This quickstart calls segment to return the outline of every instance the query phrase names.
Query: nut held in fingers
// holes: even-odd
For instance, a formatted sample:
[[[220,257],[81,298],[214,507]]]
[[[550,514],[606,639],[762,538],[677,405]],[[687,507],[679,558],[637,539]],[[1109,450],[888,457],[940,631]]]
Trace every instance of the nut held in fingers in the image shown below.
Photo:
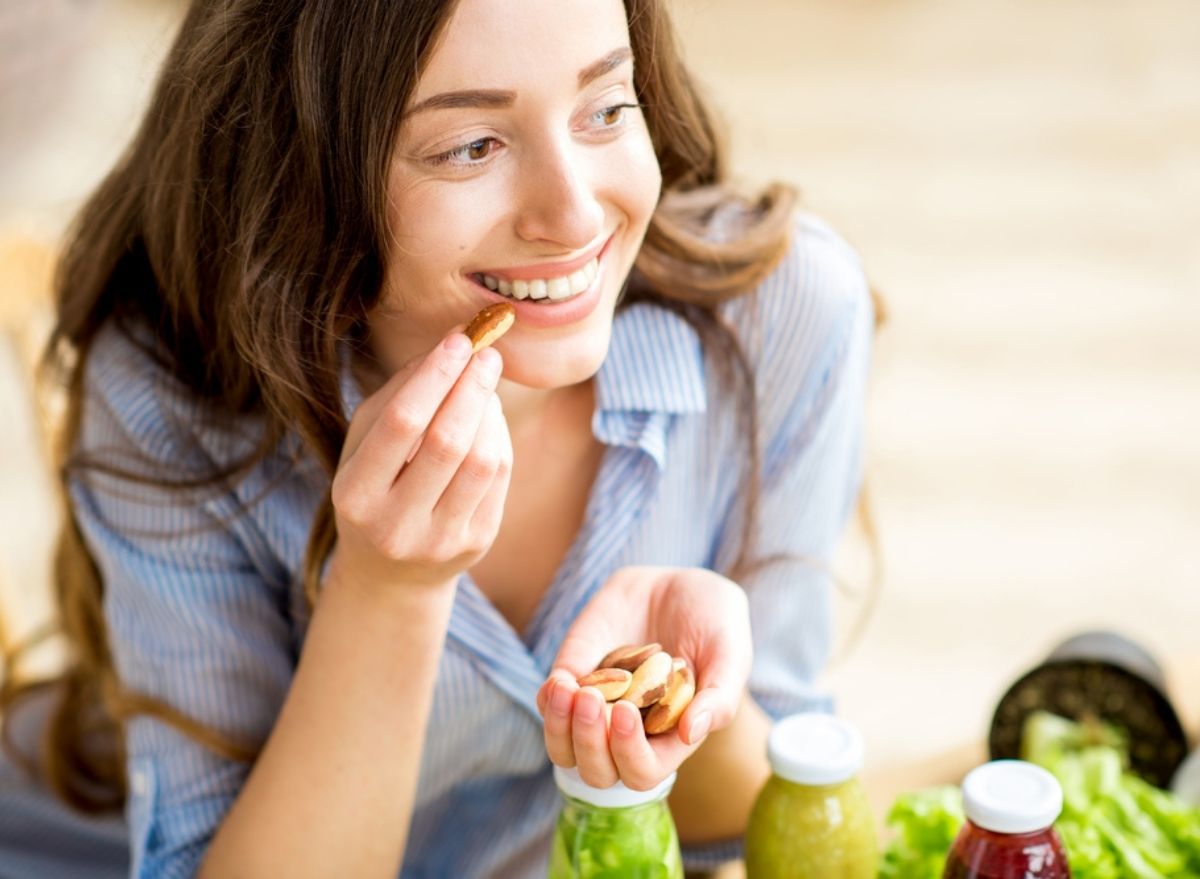
[[[479,351],[495,342],[509,330],[515,321],[516,313],[515,307],[509,303],[495,303],[486,307],[476,314],[464,331],[471,341],[473,353]]]
[[[614,668],[623,669],[633,672],[652,655],[662,651],[662,647],[658,642],[644,645],[626,645],[613,650],[603,658],[597,668]]]
[[[615,702],[625,695],[631,684],[633,676],[631,672],[622,669],[612,668],[600,668],[578,679],[578,686],[583,687],[594,687],[599,690],[606,702]]]
[[[650,656],[634,671],[629,689],[622,697],[640,708],[647,707],[660,699],[665,694],[667,685],[672,672],[672,657],[668,653],[661,651]]]
[[[644,720],[645,731],[649,735],[664,733],[675,727],[684,711],[693,699],[695,694],[695,682],[693,674],[686,664],[682,664],[678,664],[673,670],[664,695],[649,711]]]

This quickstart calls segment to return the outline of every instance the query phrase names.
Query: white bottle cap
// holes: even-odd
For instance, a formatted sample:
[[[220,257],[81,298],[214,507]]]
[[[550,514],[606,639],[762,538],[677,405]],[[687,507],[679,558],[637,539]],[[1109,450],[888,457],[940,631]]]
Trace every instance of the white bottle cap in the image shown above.
[[[653,802],[667,796],[676,779],[676,773],[672,773],[652,789],[645,791],[636,791],[629,788],[619,781],[609,788],[595,788],[585,783],[580,776],[577,767],[567,768],[554,766],[554,777],[559,790],[566,795],[598,807],[607,808],[625,808]]]
[[[859,732],[846,722],[830,715],[821,713],[802,713],[789,716],[774,725],[768,738],[768,758],[774,773],[781,778],[798,784],[818,786],[842,783],[855,776],[862,768],[864,753],[863,741]]]
[[[988,831],[1009,834],[1031,833],[1050,827],[1062,811],[1063,795],[1059,782],[1050,772],[1036,765],[1020,760],[997,760],[982,765],[969,772],[962,784],[964,812],[972,823]]]

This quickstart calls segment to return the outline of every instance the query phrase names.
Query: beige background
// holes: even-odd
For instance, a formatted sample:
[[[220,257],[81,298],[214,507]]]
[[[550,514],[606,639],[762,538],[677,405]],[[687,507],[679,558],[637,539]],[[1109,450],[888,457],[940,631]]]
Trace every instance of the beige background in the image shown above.
[[[865,730],[872,773],[919,765],[952,768],[940,755],[979,739],[1003,687],[1064,636],[1082,627],[1117,627],[1183,669],[1200,654],[1200,14],[1193,0],[1155,0],[1134,4],[1087,0],[679,0],[677,15],[692,65],[731,125],[734,165],[749,183],[781,176],[801,186],[807,203],[853,241],[890,305],[891,321],[880,337],[870,415],[870,469],[884,551],[885,581],[862,638],[828,673],[843,713]],[[115,158],[131,131],[179,11],[170,1],[40,2],[0,13],[7,45],[0,94],[0,239],[4,251],[0,311],[18,326],[0,343],[0,582],[4,603],[22,608],[9,630],[25,628],[46,611],[39,598],[53,517],[19,363],[43,324],[22,305],[40,270],[37,246],[53,246],[73,208]],[[1172,689],[1197,731],[1200,679],[1176,674]],[[859,539],[850,539],[841,563],[852,588],[868,579]],[[847,633],[864,602],[846,592],[840,628]]]

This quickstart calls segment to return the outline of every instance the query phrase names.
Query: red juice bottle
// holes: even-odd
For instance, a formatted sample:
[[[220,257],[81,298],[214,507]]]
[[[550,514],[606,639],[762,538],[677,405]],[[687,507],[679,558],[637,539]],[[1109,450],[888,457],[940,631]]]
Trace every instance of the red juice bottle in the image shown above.
[[[942,879],[1070,879],[1070,872],[1061,841],[1053,826],[1062,809],[1062,790],[1056,778],[1041,767],[1018,760],[998,760],[979,766],[968,774],[962,785],[964,811],[967,818],[948,855]]]

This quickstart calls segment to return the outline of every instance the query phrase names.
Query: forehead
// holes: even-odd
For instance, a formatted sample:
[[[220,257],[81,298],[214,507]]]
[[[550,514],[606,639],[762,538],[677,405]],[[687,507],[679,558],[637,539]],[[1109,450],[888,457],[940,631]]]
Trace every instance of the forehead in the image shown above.
[[[413,97],[413,104],[442,91],[469,89],[507,89],[519,92],[538,87],[574,86],[578,71],[615,49],[630,44],[623,0],[461,0],[427,61]]]

